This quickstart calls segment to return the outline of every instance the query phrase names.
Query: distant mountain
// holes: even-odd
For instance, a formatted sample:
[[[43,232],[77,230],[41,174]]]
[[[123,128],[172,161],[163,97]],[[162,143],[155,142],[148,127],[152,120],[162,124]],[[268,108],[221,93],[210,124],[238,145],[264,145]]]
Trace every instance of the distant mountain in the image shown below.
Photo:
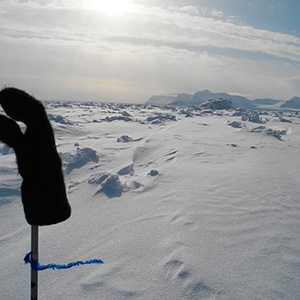
[[[269,98],[265,98],[261,99],[255,99],[252,101],[254,104],[261,105],[274,105],[282,101],[283,100],[277,100]]]
[[[157,95],[150,97],[150,98],[146,103],[146,104],[159,105],[164,105],[169,104],[176,99],[176,95]]]
[[[240,96],[232,95],[225,93],[214,93],[208,90],[204,90],[202,91],[196,92],[196,93],[192,95],[182,94],[178,95],[176,99],[171,103],[174,105],[194,106],[198,106],[202,103],[212,99],[216,99],[221,98],[231,101],[234,107],[253,108],[257,106],[251,102],[249,99]]]
[[[214,93],[208,90],[204,90],[191,94],[184,94],[186,93],[179,94],[175,97],[171,98],[166,98],[166,96],[152,96],[145,104],[168,104],[182,106],[198,106],[203,103],[209,100],[214,99],[222,98],[231,101],[234,107],[253,108],[257,107],[253,102],[248,99],[244,97],[229,94],[225,93]]]
[[[283,108],[300,109],[300,97],[294,97],[292,98],[281,105],[280,107]]]
[[[195,92],[197,93],[191,94],[181,93],[177,95],[162,95],[152,96],[145,104],[166,105],[189,106],[195,106],[197,107],[203,103],[208,101],[212,99],[220,99],[220,98],[231,101],[234,107],[239,108],[256,109],[254,108],[283,109],[300,109],[300,97],[294,97],[287,101],[268,98],[256,99],[252,101],[245,97],[219,92],[221,93],[214,93],[206,89],[206,90]]]

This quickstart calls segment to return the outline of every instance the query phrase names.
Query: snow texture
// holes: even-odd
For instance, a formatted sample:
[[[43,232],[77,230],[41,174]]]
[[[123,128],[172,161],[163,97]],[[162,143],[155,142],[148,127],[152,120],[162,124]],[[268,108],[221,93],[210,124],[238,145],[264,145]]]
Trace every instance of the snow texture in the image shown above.
[[[186,108],[178,107],[110,104],[106,103],[46,103],[47,112],[68,122],[53,121],[58,150],[64,163],[65,179],[73,214],[71,218],[60,224],[40,228],[40,263],[44,265],[50,263],[64,264],[71,261],[101,259],[105,264],[78,267],[67,270],[45,270],[39,274],[39,294],[41,299],[95,299],[200,300],[262,300],[269,299],[298,300],[300,293],[299,279],[300,257],[300,159],[300,119],[297,112],[255,111],[264,124],[249,121],[250,110],[214,110]],[[0,187],[1,226],[0,231],[0,281],[1,299],[29,299],[30,268],[23,263],[23,257],[30,249],[30,228],[24,218],[19,189],[21,179],[17,171],[14,154],[5,150],[1,144],[0,165],[1,182]],[[186,117],[187,112],[193,117]]]

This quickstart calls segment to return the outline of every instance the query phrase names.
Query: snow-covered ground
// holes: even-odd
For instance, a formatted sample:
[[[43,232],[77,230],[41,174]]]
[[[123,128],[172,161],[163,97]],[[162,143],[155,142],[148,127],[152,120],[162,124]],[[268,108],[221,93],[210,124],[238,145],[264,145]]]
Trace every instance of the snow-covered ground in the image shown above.
[[[300,114],[271,112],[261,114],[230,110],[215,111],[130,105],[81,103],[49,103],[45,104],[56,134],[57,145],[64,164],[65,179],[72,211],[72,218],[60,224],[40,228],[40,264],[56,263],[61,264],[77,260],[102,259],[105,264],[75,267],[68,270],[46,270],[39,273],[39,299],[115,300],[120,299],[174,300],[191,299],[249,300],[276,299],[297,300],[300,296]],[[0,144],[0,219],[0,299],[29,299],[30,267],[23,264],[23,258],[30,249],[30,226],[26,223],[20,198],[21,179],[17,171],[14,153]]]

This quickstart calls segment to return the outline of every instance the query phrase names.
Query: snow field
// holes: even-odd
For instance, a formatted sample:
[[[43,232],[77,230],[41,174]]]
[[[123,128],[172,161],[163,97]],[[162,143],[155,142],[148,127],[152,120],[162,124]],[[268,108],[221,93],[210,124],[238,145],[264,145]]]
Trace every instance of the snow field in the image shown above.
[[[179,299],[218,299],[222,300],[283,299],[297,299],[300,293],[299,282],[300,250],[299,231],[300,160],[300,119],[296,113],[284,113],[284,118],[292,122],[281,122],[276,112],[261,116],[264,124],[258,124],[244,119],[227,110],[215,112],[199,110],[191,111],[191,117],[185,117],[180,108],[147,107],[111,104],[59,104],[47,103],[47,110],[52,116],[59,151],[63,160],[68,195],[72,208],[72,217],[61,224],[40,228],[40,263],[64,263],[72,261],[100,258],[105,264],[78,267],[60,271],[47,270],[39,273],[39,293],[41,299]],[[25,299],[29,297],[29,267],[22,264],[22,259],[30,249],[30,228],[25,221],[18,191],[21,180],[17,174],[13,153],[0,156],[0,172],[1,176],[0,199],[2,224],[0,234],[0,263],[1,299]],[[280,140],[275,135],[268,135],[267,129],[284,132]],[[240,128],[230,127],[229,122],[240,122]],[[252,130],[263,125],[264,129]]]

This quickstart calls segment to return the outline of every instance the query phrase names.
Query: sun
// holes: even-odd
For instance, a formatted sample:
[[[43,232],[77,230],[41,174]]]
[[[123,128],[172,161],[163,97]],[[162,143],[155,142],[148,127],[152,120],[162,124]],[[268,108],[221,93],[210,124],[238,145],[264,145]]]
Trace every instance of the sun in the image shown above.
[[[88,2],[88,8],[93,10],[104,11],[113,14],[120,14],[125,12],[129,10],[130,5],[129,0],[91,0],[89,1]]]

